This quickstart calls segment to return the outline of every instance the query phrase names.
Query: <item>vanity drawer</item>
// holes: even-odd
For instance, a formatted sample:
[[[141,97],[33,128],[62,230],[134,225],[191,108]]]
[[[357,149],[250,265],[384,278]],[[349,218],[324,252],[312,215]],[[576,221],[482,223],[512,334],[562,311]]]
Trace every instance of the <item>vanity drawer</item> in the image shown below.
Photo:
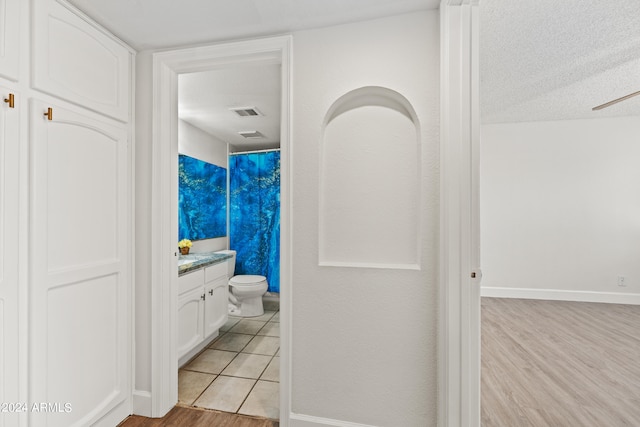
[[[208,283],[217,279],[221,277],[227,277],[228,271],[228,260],[209,266],[205,268],[205,283]]]
[[[178,296],[186,292],[196,288],[199,286],[202,287],[204,284],[204,273],[203,269],[199,269],[189,273],[179,276],[178,281]]]

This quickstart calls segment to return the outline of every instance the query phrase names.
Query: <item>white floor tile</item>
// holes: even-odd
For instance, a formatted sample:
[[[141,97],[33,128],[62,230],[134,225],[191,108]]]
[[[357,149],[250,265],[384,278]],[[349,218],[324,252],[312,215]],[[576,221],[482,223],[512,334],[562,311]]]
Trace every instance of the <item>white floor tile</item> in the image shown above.
[[[235,357],[238,353],[210,349],[206,349],[195,359],[183,368],[186,370],[215,374],[219,374]]]
[[[265,369],[271,360],[270,356],[254,354],[249,354],[241,353],[228,365],[222,373],[222,375],[247,378],[258,379]]]
[[[268,336],[279,337],[280,335],[280,323],[276,322],[268,322],[257,334],[257,335],[264,336]]]
[[[243,351],[244,353],[259,354],[267,355],[272,356],[278,351],[280,343],[280,339],[278,337],[260,336],[255,336],[246,346]]]
[[[250,415],[275,419],[279,419],[279,383],[264,381],[258,381],[255,386],[238,412],[241,414]]]
[[[256,335],[255,334],[267,323],[262,321],[255,321],[243,319],[230,329],[229,332],[235,333]]]
[[[178,402],[188,405],[191,405],[213,381],[217,375],[190,371],[179,369],[178,388]]]
[[[194,406],[229,412],[236,412],[240,407],[252,388],[256,381],[248,379],[222,376],[218,376],[213,382],[194,403]]]
[[[240,352],[253,337],[252,335],[240,334],[233,333],[229,332],[224,335],[212,343],[208,348],[236,352]]]
[[[280,358],[275,356],[269,364],[264,372],[259,379],[269,381],[279,382],[280,374]]]

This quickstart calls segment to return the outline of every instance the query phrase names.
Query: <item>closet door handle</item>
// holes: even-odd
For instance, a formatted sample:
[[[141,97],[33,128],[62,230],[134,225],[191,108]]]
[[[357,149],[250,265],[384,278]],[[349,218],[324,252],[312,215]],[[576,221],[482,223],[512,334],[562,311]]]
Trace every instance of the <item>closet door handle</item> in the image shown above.
[[[47,120],[52,121],[52,113],[53,111],[51,107],[50,106],[44,114],[47,118]]]
[[[15,103],[14,94],[12,93],[10,93],[7,98],[4,99],[4,102],[9,104],[9,108],[15,108]]]

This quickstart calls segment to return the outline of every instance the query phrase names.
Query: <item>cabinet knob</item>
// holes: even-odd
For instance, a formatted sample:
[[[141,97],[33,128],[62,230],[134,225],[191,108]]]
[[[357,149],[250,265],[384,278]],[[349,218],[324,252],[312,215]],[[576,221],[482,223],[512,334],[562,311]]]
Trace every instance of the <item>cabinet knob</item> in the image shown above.
[[[206,293],[202,295],[201,294],[201,299],[204,300],[206,299]]]
[[[9,104],[9,108],[13,108],[15,107],[15,103],[14,94],[12,93],[10,93],[7,98],[4,99],[4,102]]]
[[[47,118],[47,120],[52,121],[52,113],[53,111],[51,107],[50,106],[44,114]]]
[[[209,293],[212,297],[213,295],[213,289],[211,289],[210,291],[209,289]]]

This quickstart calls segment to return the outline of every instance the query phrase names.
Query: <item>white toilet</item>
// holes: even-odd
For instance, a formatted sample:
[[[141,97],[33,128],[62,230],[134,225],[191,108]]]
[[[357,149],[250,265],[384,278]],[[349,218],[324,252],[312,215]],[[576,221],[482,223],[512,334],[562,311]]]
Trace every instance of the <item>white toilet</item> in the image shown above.
[[[218,252],[233,255],[228,261],[229,291],[229,314],[233,316],[246,317],[254,317],[264,314],[262,297],[266,292],[268,288],[268,283],[266,277],[257,275],[240,275],[234,276],[236,259],[236,251],[232,250]]]

